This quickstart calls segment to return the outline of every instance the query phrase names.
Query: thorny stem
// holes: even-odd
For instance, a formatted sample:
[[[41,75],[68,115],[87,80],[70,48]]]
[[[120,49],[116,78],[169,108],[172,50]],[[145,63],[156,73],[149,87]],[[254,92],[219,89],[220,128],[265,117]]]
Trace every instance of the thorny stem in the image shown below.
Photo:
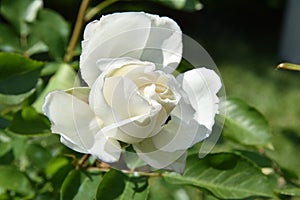
[[[84,19],[85,13],[87,9],[90,2],[90,0],[82,0],[75,24],[71,38],[68,46],[67,51],[64,57],[64,61],[66,62],[70,62],[72,60],[73,56],[74,49],[78,40],[79,37],[84,23]]]

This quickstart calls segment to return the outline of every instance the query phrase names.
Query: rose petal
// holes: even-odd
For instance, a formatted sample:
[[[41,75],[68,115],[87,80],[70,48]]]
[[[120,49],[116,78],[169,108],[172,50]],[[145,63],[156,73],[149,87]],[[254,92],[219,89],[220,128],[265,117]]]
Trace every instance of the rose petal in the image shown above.
[[[190,104],[186,103],[183,97],[179,102],[179,103],[172,112],[170,121],[164,126],[161,132],[156,135],[152,138],[155,147],[164,151],[170,151],[172,152],[178,150],[183,150],[187,149],[206,138],[210,135],[211,131],[204,126],[199,124],[194,118],[195,111]]]
[[[146,163],[155,168],[160,169],[164,168],[177,161],[185,152],[186,151],[180,151],[168,152],[157,149],[156,148],[153,143],[151,139],[147,139],[140,143],[134,144],[133,143],[133,147],[137,153],[140,158],[146,162]]]
[[[167,17],[160,17],[157,15],[145,14],[150,17],[151,21],[151,30],[146,46],[140,59],[143,60],[152,62],[156,64],[158,68],[166,72],[171,73],[176,69],[181,60],[182,52],[182,33],[179,26],[171,19]]]
[[[178,82],[181,82],[183,90],[185,91],[192,106],[196,111],[194,118],[198,123],[205,126],[211,130],[214,123],[214,118],[218,111],[218,107],[219,99],[217,93],[220,89],[222,85],[219,76],[212,70],[204,68],[200,68],[191,70],[184,73],[184,74],[177,77]]]
[[[165,111],[159,107],[155,108],[157,109],[152,110],[149,112],[142,115],[118,121],[117,119],[114,123],[113,123],[106,126],[102,129],[96,134],[104,134],[108,137],[111,137],[126,143],[130,143],[131,144],[139,142],[148,137],[150,137],[158,133],[161,129],[161,124],[163,120],[161,118],[166,117],[166,114],[162,113],[159,113]]]
[[[154,71],[155,67],[155,65],[154,64],[150,62],[142,61],[132,58],[126,57],[122,57],[120,58],[104,58],[97,60],[97,65],[103,74],[104,73],[109,76],[126,76],[129,74],[134,72],[134,74],[150,72],[150,71]]]
[[[178,173],[183,174],[184,172],[184,171],[186,164],[187,152],[185,152],[182,156],[173,163],[163,169],[174,171]]]
[[[105,79],[105,83],[103,89],[103,94],[105,99],[107,103],[119,113],[124,119],[129,118],[147,113],[152,108],[148,103],[148,101],[143,98],[139,93],[137,87],[131,80],[124,77],[111,77]]]
[[[43,112],[47,115],[50,120],[52,125],[51,128],[52,132],[60,134],[64,138],[63,141],[67,141],[74,144],[74,150],[82,150],[89,149],[93,145],[94,141],[94,137],[101,127],[101,120],[96,118],[94,114],[86,103],[69,94],[62,91],[55,91],[50,93],[46,96],[45,103],[43,106]],[[71,147],[73,145],[67,145]]]
[[[119,160],[121,153],[121,147],[118,141],[114,139],[110,138],[108,138],[103,134],[97,134],[96,138],[95,139],[94,145],[88,150],[90,154],[94,155],[95,156],[99,159],[105,162],[112,163],[110,162],[115,162]]]
[[[73,149],[73,150],[84,154],[88,154],[88,151],[85,149],[75,144],[62,136],[60,138],[60,142],[63,143],[63,144],[71,149]]]
[[[177,150],[185,150],[189,148],[195,144],[195,143],[199,142],[208,137],[211,131],[210,131],[204,126],[199,125],[195,120],[192,120],[188,123],[184,122],[186,121],[181,120],[174,116],[172,116],[172,118],[164,128],[157,134],[152,138],[154,144],[156,148],[165,151],[169,152],[173,152]]]
[[[181,59],[182,49],[182,45],[181,32],[177,24],[172,20],[166,17],[161,18],[155,15],[146,14],[142,12],[129,12],[125,13],[116,13],[109,15],[103,16],[99,21],[95,21],[88,25],[84,34],[84,40],[82,43],[82,54],[80,58],[80,66],[83,77],[90,87],[92,85],[101,72],[96,66],[96,62],[101,58],[108,58],[129,57],[141,60],[154,62],[161,67],[167,67],[171,71],[175,69]]]
[[[131,53],[131,57],[136,58],[140,58],[142,52],[135,51],[136,55],[131,52],[137,49],[144,48],[145,45],[150,32],[151,22],[145,14],[141,13],[117,13],[109,15],[103,16],[99,21],[93,22],[92,26],[85,30],[85,36],[82,47],[82,53],[80,59],[80,66],[83,78],[87,82],[90,87],[93,82],[101,72],[99,70],[96,65],[97,60],[101,58],[111,58],[126,57],[127,54]]]

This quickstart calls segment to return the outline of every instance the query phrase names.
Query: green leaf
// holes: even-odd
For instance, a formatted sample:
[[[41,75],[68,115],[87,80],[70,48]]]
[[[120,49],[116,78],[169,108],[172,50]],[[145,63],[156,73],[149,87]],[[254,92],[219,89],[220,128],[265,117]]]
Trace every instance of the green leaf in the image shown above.
[[[43,9],[38,13],[38,17],[35,23],[33,23],[32,28],[33,32],[31,33],[41,39],[49,48],[49,52],[51,56],[57,60],[62,60],[63,56],[65,52],[68,40],[69,32],[69,26],[67,22],[57,13],[53,11],[45,9]]]
[[[122,193],[125,188],[125,183],[126,177],[122,172],[112,169],[104,175],[102,180],[99,185],[97,190],[96,197],[97,200],[110,200],[115,199],[122,194]]]
[[[168,182],[176,184],[186,184],[201,188],[209,191],[217,197],[227,199],[240,199],[253,196],[274,197],[267,177],[263,175],[258,167],[248,160],[238,155],[231,153],[220,153],[216,154],[210,154],[200,160],[196,154],[188,157],[185,171],[182,176],[176,173],[167,173],[163,176]]]
[[[201,196],[201,192],[200,189],[192,186],[186,185],[175,184],[171,184],[168,182],[162,177],[150,177],[149,180],[150,191],[148,199],[151,200],[164,200],[168,199],[177,200],[187,199],[192,200],[202,200]]]
[[[271,141],[271,133],[269,128],[268,123],[264,116],[255,109],[239,99],[235,99],[231,98],[226,101],[224,106],[226,107],[225,125],[224,136],[234,140],[244,145],[262,146],[266,147],[270,147]]]
[[[74,167],[69,160],[65,157],[57,157],[59,156],[55,157],[51,160],[50,161],[46,167],[45,172],[47,178],[50,179],[51,182],[53,186],[54,190],[60,190],[61,188],[61,186],[65,179],[68,174]]]
[[[290,188],[279,189],[274,192],[276,192],[283,195],[293,196],[297,196],[300,197],[300,187],[288,187]]]
[[[125,187],[122,194],[116,199],[121,200],[129,200],[127,199],[136,200],[147,200],[149,192],[148,181],[149,180],[145,177],[133,177],[125,181]]]
[[[160,3],[173,9],[181,10],[190,12],[195,11],[201,10],[203,6],[199,1],[200,0],[151,0],[158,3]]]
[[[7,130],[9,130],[16,133],[25,135],[29,135],[46,133],[50,133],[50,122],[47,117],[46,117],[42,114],[36,112],[36,110],[32,107],[27,106],[29,107],[25,107],[21,110],[16,113],[15,114],[11,123]]]
[[[99,174],[94,175],[88,174],[88,178],[87,176],[82,182],[79,188],[77,193],[74,198],[74,200],[83,200],[81,199],[88,200],[94,200],[96,195],[97,187],[100,183],[102,179],[102,176]]]
[[[14,30],[13,32],[12,28],[4,24],[1,24],[0,27],[0,50],[8,52],[21,52],[20,40],[18,35]]]
[[[21,108],[20,107],[23,101],[24,101],[32,95],[36,91],[35,87],[28,92],[17,95],[8,95],[0,94],[0,112],[1,114],[9,112],[13,110],[17,110]]]
[[[23,195],[30,196],[34,194],[33,188],[32,187],[29,181],[25,175],[23,173],[11,166],[0,165],[0,188],[7,190],[14,191]]]
[[[38,69],[43,65],[43,62],[36,61],[22,56],[18,54],[0,52],[0,60],[1,58],[0,67],[0,79],[1,81],[7,79],[7,77],[15,76],[26,72]]]
[[[0,141],[0,157],[1,157],[10,151],[12,147],[10,142],[4,142]]]
[[[32,22],[35,20],[37,13],[42,6],[44,1],[40,0],[13,0],[15,1],[7,0],[2,0],[1,3],[1,12],[4,17],[18,30],[21,35],[25,34],[26,35],[29,31],[26,22]]]
[[[49,50],[48,46],[42,41],[36,35],[30,34],[27,39],[27,43],[25,51],[23,54],[29,56],[39,53],[48,52]]]
[[[43,63],[38,61],[35,61],[17,54],[8,53],[0,52],[0,93],[7,94],[18,94],[27,92],[34,88],[37,82],[39,76],[39,72]]]
[[[10,123],[10,121],[4,118],[0,117],[0,129],[4,129],[8,127]]]
[[[80,185],[81,179],[81,175],[79,170],[75,170],[75,169],[71,171],[70,171],[66,178],[65,179],[63,183],[61,188],[60,199],[63,200],[73,200],[77,192]]]
[[[12,147],[14,158],[17,160],[23,160],[25,156],[26,149],[28,145],[26,138],[18,135],[13,134],[9,132],[5,132],[12,137]]]
[[[72,67],[70,65],[62,63],[59,68],[55,75],[51,78],[48,84],[41,94],[39,95],[38,99],[34,102],[33,107],[39,112],[43,111],[42,110],[42,105],[44,104],[44,100],[47,94],[52,91],[57,90],[63,90],[68,89],[74,87],[75,82],[76,74]]]
[[[64,167],[69,165],[70,164],[69,160],[65,157],[54,157],[49,163],[46,168],[45,171],[45,175],[46,173],[47,178],[51,178],[57,174],[60,169]]]
[[[61,63],[51,62],[46,64],[45,63],[45,68],[44,66],[41,72],[41,76],[47,76],[52,75],[58,70],[61,65]]]
[[[281,170],[284,170],[286,174],[287,175],[292,177],[296,176],[296,178],[292,178],[300,184],[300,157],[295,155],[296,153],[294,152],[299,152],[300,150],[299,142],[300,140],[300,136],[298,135],[298,131],[288,130],[286,130],[276,134],[272,137],[272,143],[274,146],[274,150],[271,150],[267,149],[266,151],[266,155],[274,161],[280,166]]]
[[[51,155],[49,151],[41,146],[42,145],[36,144],[29,144],[26,150],[26,154],[31,165],[35,167],[37,167],[41,169],[45,168],[49,162],[51,158]]]
[[[7,153],[12,149],[11,138],[0,132],[0,157],[1,157]]]

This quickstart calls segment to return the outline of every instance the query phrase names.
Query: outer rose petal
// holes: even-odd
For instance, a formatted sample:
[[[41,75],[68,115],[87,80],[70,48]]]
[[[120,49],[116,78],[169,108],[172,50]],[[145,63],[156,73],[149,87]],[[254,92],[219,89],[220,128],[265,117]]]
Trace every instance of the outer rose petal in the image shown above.
[[[156,148],[162,150],[162,151],[173,152],[179,150],[185,150],[189,148],[195,144],[195,143],[199,142],[208,137],[211,131],[206,128],[205,126],[200,125],[194,120],[192,120],[188,123],[184,122],[186,121],[181,120],[174,116],[172,116],[172,118],[168,123],[162,130],[159,134],[155,135],[152,139],[154,144]]]
[[[62,91],[55,91],[48,94],[45,100],[45,104],[43,106],[43,112],[47,115],[51,122],[52,126],[51,125],[52,132],[60,134],[63,138],[62,140],[66,145],[75,150],[82,152],[92,147],[94,142],[94,137],[100,129],[99,119],[96,118],[94,114],[86,103],[69,94]]]
[[[190,102],[192,106],[196,111],[194,118],[198,123],[205,126],[211,130],[214,123],[214,117],[218,112],[218,108],[219,98],[217,97],[217,93],[220,89],[222,85],[221,81],[218,75],[212,70],[204,68],[200,68],[188,71],[183,74],[178,76],[177,79],[181,84],[183,89],[187,95]]]
[[[187,103],[182,97],[178,104],[172,112],[171,115],[171,120],[164,127],[160,133],[156,135],[152,138],[155,147],[164,151],[169,151],[184,150],[189,148],[195,144],[203,140],[209,136],[212,131],[200,124],[194,119],[195,111],[190,104]]]
[[[101,72],[96,65],[97,60],[104,58],[130,57],[145,61],[155,62],[159,67],[166,67],[170,71],[174,70],[180,61],[182,53],[182,36],[181,31],[177,24],[172,19],[165,17],[161,18],[155,15],[146,14],[142,12],[130,12],[126,13],[116,13],[109,15],[103,16],[99,21],[95,21],[89,24],[85,30],[84,36],[84,40],[82,43],[82,53],[80,59],[80,66],[83,77],[90,87],[92,85]]]
[[[92,148],[89,149],[89,153],[95,156],[101,160],[109,163],[118,161],[120,157],[121,153],[121,147],[118,141],[114,139],[110,138],[108,138],[103,134],[97,134],[96,139],[95,137],[95,142]]]
[[[63,143],[63,144],[71,149],[73,149],[73,150],[81,153],[88,154],[89,152],[85,149],[75,144],[62,136],[60,138],[60,142]]]
[[[165,168],[169,166],[173,163],[180,159],[183,154],[184,156],[185,150],[181,150],[172,152],[168,152],[157,149],[153,144],[151,139],[147,139],[137,144],[133,144],[133,147],[137,153],[139,157],[152,167],[159,169]]]

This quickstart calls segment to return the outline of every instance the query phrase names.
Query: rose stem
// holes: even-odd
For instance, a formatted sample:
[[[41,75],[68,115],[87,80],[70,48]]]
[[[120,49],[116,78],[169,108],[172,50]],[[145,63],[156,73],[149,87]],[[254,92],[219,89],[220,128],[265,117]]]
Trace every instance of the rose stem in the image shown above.
[[[85,22],[87,22],[92,19],[95,15],[99,14],[102,10],[115,2],[119,0],[107,0],[100,3],[89,11],[87,14],[86,11],[90,2],[90,0],[82,0],[79,11],[77,17],[75,25],[73,31],[69,44],[67,48],[67,51],[64,57],[64,61],[66,62],[70,62],[72,60],[73,56],[73,52],[78,40],[83,26]]]
[[[119,0],[108,0],[104,1],[100,3],[99,4],[88,11],[85,16],[84,19],[86,22],[91,20],[92,18],[98,14],[105,8],[118,1]]]
[[[124,170],[120,170],[122,173],[127,174],[135,174],[139,176],[157,177],[165,176],[164,175],[163,173],[153,172],[146,172],[134,171]],[[110,171],[111,168],[106,168],[92,167],[87,168],[91,170],[96,170],[100,172],[106,172]]]
[[[81,159],[79,161],[76,167],[79,169],[79,168],[83,167],[85,163],[88,159],[90,156],[90,154],[87,154],[83,155]]]
[[[77,17],[75,25],[73,31],[69,44],[67,48],[67,51],[64,57],[64,61],[66,62],[70,62],[72,60],[73,56],[73,52],[79,37],[81,32],[84,21],[84,19],[85,13],[87,9],[90,2],[90,0],[82,0],[79,11]]]

